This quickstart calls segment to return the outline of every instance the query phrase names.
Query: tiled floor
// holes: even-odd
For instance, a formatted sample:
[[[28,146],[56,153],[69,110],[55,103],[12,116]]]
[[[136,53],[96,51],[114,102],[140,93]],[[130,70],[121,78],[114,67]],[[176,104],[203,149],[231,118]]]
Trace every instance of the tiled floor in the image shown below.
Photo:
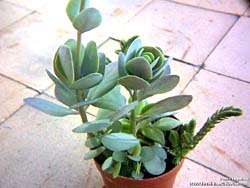
[[[106,52],[110,59],[115,61],[117,57],[113,51],[118,47],[118,43],[108,37],[119,38],[126,38],[139,33],[147,44],[152,44],[161,46],[166,54],[176,57],[172,64],[172,72],[181,76],[181,82],[173,94],[184,93],[193,95],[194,99],[188,108],[182,110],[178,116],[187,121],[193,117],[197,119],[198,127],[218,108],[222,106],[233,105],[240,107],[244,110],[244,116],[226,121],[214,129],[195,150],[190,153],[177,177],[175,188],[189,188],[194,187],[189,183],[202,182],[221,182],[227,178],[250,178],[250,109],[249,105],[250,97],[250,6],[249,0],[210,0],[206,1],[200,0],[138,0],[132,1],[110,0],[91,1],[92,5],[99,8],[104,16],[103,25],[99,28],[83,37],[84,43],[94,38],[98,44],[102,44],[100,51]],[[45,73],[44,69],[51,69],[53,55],[57,47],[68,38],[75,38],[75,33],[64,12],[67,0],[43,1],[19,0],[0,0],[0,135],[0,188],[53,188],[57,187],[78,188],[102,188],[102,180],[91,161],[83,161],[83,156],[87,149],[83,146],[85,136],[72,133],[71,129],[79,125],[81,120],[77,117],[54,118],[38,112],[23,103],[23,97],[39,95],[47,98],[46,93],[52,95],[52,83]],[[244,187],[236,186],[237,182],[227,181],[236,185],[227,187]]]

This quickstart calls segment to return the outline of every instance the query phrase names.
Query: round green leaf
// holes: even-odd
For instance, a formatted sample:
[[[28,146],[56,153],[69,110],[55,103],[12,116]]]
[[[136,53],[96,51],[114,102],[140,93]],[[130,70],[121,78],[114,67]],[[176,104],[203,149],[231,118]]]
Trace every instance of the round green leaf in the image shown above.
[[[134,75],[146,80],[150,80],[152,77],[152,70],[149,63],[145,58],[141,57],[137,57],[132,59],[126,64],[126,69],[129,74]]]
[[[68,16],[72,23],[74,22],[74,20],[80,12],[81,0],[70,0],[67,5],[66,10]]]
[[[74,19],[73,27],[74,26],[79,32],[83,33],[93,29],[99,26],[100,25],[102,20],[100,12],[95,8],[88,8],[84,10]]]
[[[162,174],[165,170],[166,169],[166,165],[165,161],[160,159],[160,158],[155,155],[153,159],[149,161],[143,163],[144,165],[144,166],[149,173],[154,175],[158,175]]]
[[[125,152],[119,151],[114,151],[112,155],[112,157],[115,161],[120,162],[124,162],[126,160],[126,156],[127,156]]]
[[[148,146],[144,146],[142,147],[141,156],[141,160],[142,162],[146,162],[152,160],[154,158],[155,154],[153,149],[151,149],[153,148]]]
[[[127,150],[139,144],[139,140],[138,142],[137,138],[130,134],[122,133],[110,133],[112,134],[105,135],[102,140],[103,145],[107,148],[112,151],[122,151]]]

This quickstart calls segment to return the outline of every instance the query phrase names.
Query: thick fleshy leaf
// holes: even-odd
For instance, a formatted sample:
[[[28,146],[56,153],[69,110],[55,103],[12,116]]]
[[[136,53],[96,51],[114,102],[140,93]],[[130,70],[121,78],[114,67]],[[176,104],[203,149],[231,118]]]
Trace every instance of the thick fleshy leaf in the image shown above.
[[[102,74],[103,76],[105,74],[106,62],[106,57],[104,53],[98,53],[99,61],[99,66],[98,73]]]
[[[137,90],[143,89],[151,85],[145,80],[139,77],[132,75],[128,75],[126,76],[125,76],[119,79],[118,82],[122,85],[128,89]]]
[[[62,89],[69,91],[67,92],[71,92],[71,90],[60,80],[53,75],[50,71],[46,69],[46,72],[50,78],[55,84],[56,85],[60,87],[60,88],[64,88]]]
[[[53,63],[54,72],[56,75],[60,80],[62,82],[67,85],[69,85],[69,83],[67,79],[61,64],[59,56],[59,48],[55,54],[54,58]],[[48,76],[55,82],[53,78],[50,75]],[[49,73],[48,72],[48,70],[45,71],[48,73],[48,74],[50,73],[52,76],[52,73],[49,72]]]
[[[114,113],[115,112],[110,110],[104,109],[99,109],[96,117],[96,120],[105,119],[110,119]]]
[[[170,65],[171,61],[172,63],[173,57],[169,57],[166,61],[165,60],[162,66],[158,68],[153,71],[154,77],[155,78],[159,76],[160,74],[164,73],[165,76],[166,72],[170,71],[169,63]]]
[[[135,178],[133,179],[142,180],[144,176],[144,175],[141,171],[139,174],[134,171],[132,173],[132,177]]]
[[[85,146],[92,149],[93,148],[95,148],[101,145],[101,137],[95,136],[96,137],[91,137],[87,138],[85,142]]]
[[[97,73],[99,68],[99,60],[97,48],[96,43],[94,41],[90,41],[87,45],[85,49],[84,58],[82,63],[81,72],[81,76],[85,76],[90,74],[93,73]]]
[[[125,59],[126,58],[124,54],[125,53],[120,52],[119,54],[118,63],[118,67],[119,77],[122,77],[127,75],[127,72],[125,68],[125,62],[126,64]]]
[[[128,115],[129,112],[135,108],[138,103],[139,102],[135,101],[125,106],[119,110],[114,113],[111,117],[111,122],[113,122],[120,119],[121,118],[127,115]]]
[[[64,116],[74,114],[78,114],[78,112],[72,110],[62,106],[56,104],[46,100],[39,98],[25,98],[24,101],[27,104],[47,114],[55,116]]]
[[[65,89],[61,87],[58,85],[56,85],[55,90],[54,92],[57,99],[64,104],[68,106],[70,106],[76,103],[77,103],[77,98],[76,94],[72,91],[68,89]]]
[[[152,148],[156,156],[157,155],[160,159],[164,160],[167,159],[167,154],[165,150],[166,149],[163,149],[161,145],[157,144],[156,144],[152,146]]]
[[[144,166],[149,173],[154,175],[158,175],[162,174],[165,170],[166,169],[166,165],[165,161],[161,159],[155,155],[153,159],[149,161],[143,163],[144,165]]]
[[[166,99],[165,99],[153,104],[150,104],[150,108],[149,108],[145,111],[144,111],[143,115],[151,116],[152,115],[162,114],[163,113],[175,111],[185,107],[192,101],[192,96],[190,95],[180,95],[178,96],[170,97]]]
[[[73,109],[81,107],[92,104],[100,100],[100,98],[96,98],[98,99],[94,99],[86,101],[79,102],[72,105],[69,107]]]
[[[122,133],[110,133],[112,134],[105,135],[102,140],[103,145],[107,148],[112,151],[122,151],[127,150],[139,144],[139,140],[138,142],[137,138],[130,134]]]
[[[101,97],[110,91],[116,86],[118,75],[117,66],[117,62],[114,62],[107,65],[103,79],[98,85],[90,89],[88,93],[87,100]]]
[[[158,49],[154,47],[150,46],[143,46],[144,51],[143,52],[143,53],[148,52],[152,53],[155,58],[157,59],[159,57],[158,63],[154,66],[154,70],[162,66],[162,65],[164,61],[164,56],[162,52]]]
[[[177,127],[181,125],[183,123],[181,122],[180,121],[173,118],[167,117],[165,118],[163,118],[159,120],[152,125],[154,127],[156,127],[163,131],[168,131]]]
[[[74,129],[73,128],[73,132],[78,133],[91,133],[95,132],[100,131],[111,126],[111,123],[109,119],[105,119],[101,120],[97,120],[89,122],[87,122]]]
[[[141,47],[142,43],[140,39],[141,38],[136,38],[131,44],[128,49],[126,55],[125,63],[126,62],[130,60],[130,59],[134,57],[138,49]]]
[[[81,78],[73,83],[71,86],[73,89],[80,90],[88,89],[92,87],[93,87],[102,81],[103,77],[100,73],[94,73],[90,74],[86,76]]]
[[[150,80],[152,77],[152,70],[149,63],[145,58],[141,57],[137,57],[132,59],[126,64],[126,69],[129,74],[134,75],[146,80]]]
[[[104,162],[102,165],[102,170],[105,171],[109,169],[111,166],[112,168],[113,161],[112,157],[108,157]]]
[[[141,156],[141,160],[142,162],[146,162],[152,160],[154,158],[155,154],[153,148],[148,146],[144,146],[142,147]]]
[[[127,156],[128,155],[124,152],[120,151],[115,151],[114,153],[113,151],[112,157],[115,161],[120,162],[124,162],[126,160]]]
[[[70,39],[68,40],[63,44],[69,47],[70,48],[73,59],[75,74],[75,79],[79,79],[80,75],[81,67],[84,56],[84,47],[82,44],[80,47],[80,56],[78,62],[76,62],[77,60],[77,41],[74,39]]]
[[[88,8],[84,10],[80,12],[80,13],[74,20],[73,26],[80,32],[83,33],[93,29],[97,27],[101,24],[102,18],[100,12],[95,8]]]
[[[69,83],[72,83],[74,80],[74,67],[73,60],[70,48],[68,46],[62,45],[61,47],[60,45],[59,51],[58,51],[61,64],[61,65]]]
[[[126,102],[126,98],[121,94],[120,89],[118,86],[114,88],[109,92],[105,95],[99,100],[92,105],[94,106],[106,109],[115,111],[121,109],[124,105],[125,107]]]
[[[146,127],[148,128],[143,128],[142,131],[142,133],[145,137],[157,142],[163,145],[165,144],[165,137],[163,133],[160,129],[156,128],[150,128]]]
[[[87,160],[92,159],[98,156],[103,152],[104,152],[106,148],[104,147],[98,147],[97,149],[91,150],[87,153],[85,154],[84,159]]]
[[[81,0],[70,0],[68,3],[67,8],[66,6],[66,11],[68,16],[72,23],[73,23],[75,19],[80,12],[81,2]]]
[[[175,75],[170,75],[161,78],[151,83],[150,86],[144,89],[139,92],[139,99],[141,100],[154,95],[157,94],[165,93],[170,91],[174,88],[176,87],[176,86],[179,82],[179,76]]]

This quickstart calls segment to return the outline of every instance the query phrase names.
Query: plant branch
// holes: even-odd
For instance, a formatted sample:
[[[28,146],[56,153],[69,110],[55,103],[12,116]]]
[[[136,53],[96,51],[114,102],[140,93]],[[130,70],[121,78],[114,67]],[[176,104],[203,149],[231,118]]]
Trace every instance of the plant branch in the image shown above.
[[[232,107],[226,107],[221,109],[217,111],[209,118],[208,118],[206,122],[196,135],[194,136],[192,145],[191,145],[190,149],[196,148],[195,147],[204,137],[211,129],[215,127],[215,124],[217,124],[226,119],[233,116],[239,116],[243,113],[241,109],[237,108],[235,108],[231,106]]]

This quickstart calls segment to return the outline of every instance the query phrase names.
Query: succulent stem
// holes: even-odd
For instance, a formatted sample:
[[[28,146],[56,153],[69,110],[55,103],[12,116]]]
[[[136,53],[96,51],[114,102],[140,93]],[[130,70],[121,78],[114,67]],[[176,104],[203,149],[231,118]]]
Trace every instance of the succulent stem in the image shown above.
[[[131,133],[136,136],[136,114],[135,109],[131,111],[130,119],[131,121]],[[132,96],[132,102],[136,101],[137,99],[137,91],[134,91],[133,95]]]

